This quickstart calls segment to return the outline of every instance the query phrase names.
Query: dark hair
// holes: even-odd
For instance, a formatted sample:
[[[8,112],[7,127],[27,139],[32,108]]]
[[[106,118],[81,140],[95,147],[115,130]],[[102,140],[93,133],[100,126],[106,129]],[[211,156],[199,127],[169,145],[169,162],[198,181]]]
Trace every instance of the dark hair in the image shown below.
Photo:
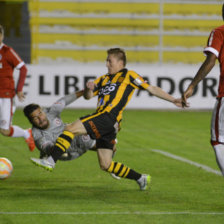
[[[0,33],[3,34],[4,34],[4,29],[2,25],[0,23]]]
[[[112,49],[108,49],[107,52],[108,55],[112,54],[116,56],[118,59],[123,61],[124,66],[126,66],[127,61],[125,51],[123,49],[119,48],[110,48]]]
[[[30,116],[33,111],[41,107],[37,104],[30,104],[26,106],[25,106],[23,110],[24,114],[29,120],[32,124],[32,120]]]

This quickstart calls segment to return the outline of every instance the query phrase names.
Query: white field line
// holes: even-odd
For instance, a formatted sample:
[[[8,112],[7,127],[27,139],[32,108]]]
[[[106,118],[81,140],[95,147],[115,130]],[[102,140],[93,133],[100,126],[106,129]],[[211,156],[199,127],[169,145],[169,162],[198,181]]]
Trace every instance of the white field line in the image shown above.
[[[156,212],[138,211],[132,212],[128,211],[120,212],[115,211],[113,212],[0,212],[0,215],[224,215],[224,212],[192,212],[188,211],[172,212]]]
[[[222,176],[222,173],[219,171],[211,168],[205,165],[198,163],[195,162],[184,158],[167,152],[160,150],[156,149],[152,149],[151,151],[161,154],[165,156],[182,162],[187,163],[191,165],[195,166],[204,170],[208,172],[213,173],[217,175]]]

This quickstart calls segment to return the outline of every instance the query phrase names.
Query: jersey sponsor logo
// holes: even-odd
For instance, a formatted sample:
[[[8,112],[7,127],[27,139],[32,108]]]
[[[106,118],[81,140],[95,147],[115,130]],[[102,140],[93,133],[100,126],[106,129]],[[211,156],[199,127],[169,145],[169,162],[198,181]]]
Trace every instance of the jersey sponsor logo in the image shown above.
[[[108,86],[106,86],[101,89],[99,93],[99,95],[108,95],[116,89],[116,83],[112,84]]]

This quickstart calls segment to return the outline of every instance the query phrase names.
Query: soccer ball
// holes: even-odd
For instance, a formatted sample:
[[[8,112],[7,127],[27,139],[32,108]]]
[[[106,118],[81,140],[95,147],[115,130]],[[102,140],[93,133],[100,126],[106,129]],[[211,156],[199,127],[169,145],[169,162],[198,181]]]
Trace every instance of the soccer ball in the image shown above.
[[[11,174],[13,170],[13,167],[11,161],[6,158],[2,158],[4,157],[0,158],[0,180],[3,180],[9,177]]]

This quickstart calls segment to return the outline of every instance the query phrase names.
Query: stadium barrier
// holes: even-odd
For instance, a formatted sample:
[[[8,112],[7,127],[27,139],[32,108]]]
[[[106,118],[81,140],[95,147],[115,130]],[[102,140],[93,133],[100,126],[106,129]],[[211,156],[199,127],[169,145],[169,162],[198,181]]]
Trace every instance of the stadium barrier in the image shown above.
[[[22,104],[17,101],[17,106],[22,107],[29,103],[35,102],[45,107],[50,105],[58,99],[63,96],[73,92],[84,88],[86,82],[106,73],[107,71],[105,64],[97,63],[91,63],[85,64],[77,63],[72,66],[70,65],[54,65],[50,66],[40,65],[28,65],[28,76],[25,84],[24,91],[26,94],[26,99]],[[196,73],[200,65],[187,65],[179,64],[175,65],[169,64],[165,65],[151,64],[129,64],[128,68],[135,71],[146,79],[150,84],[158,86],[175,97],[180,97],[182,92],[185,90],[192,78]],[[207,78],[200,83],[194,96],[190,98],[191,108],[189,109],[211,109],[214,105],[216,94],[218,87],[219,67],[215,66]],[[129,109],[179,109],[170,103],[159,99],[156,97],[150,95],[145,91],[136,90],[128,106]],[[96,108],[96,98],[95,98],[88,101],[81,99],[70,105],[69,108]],[[19,76],[15,73],[15,77]]]

